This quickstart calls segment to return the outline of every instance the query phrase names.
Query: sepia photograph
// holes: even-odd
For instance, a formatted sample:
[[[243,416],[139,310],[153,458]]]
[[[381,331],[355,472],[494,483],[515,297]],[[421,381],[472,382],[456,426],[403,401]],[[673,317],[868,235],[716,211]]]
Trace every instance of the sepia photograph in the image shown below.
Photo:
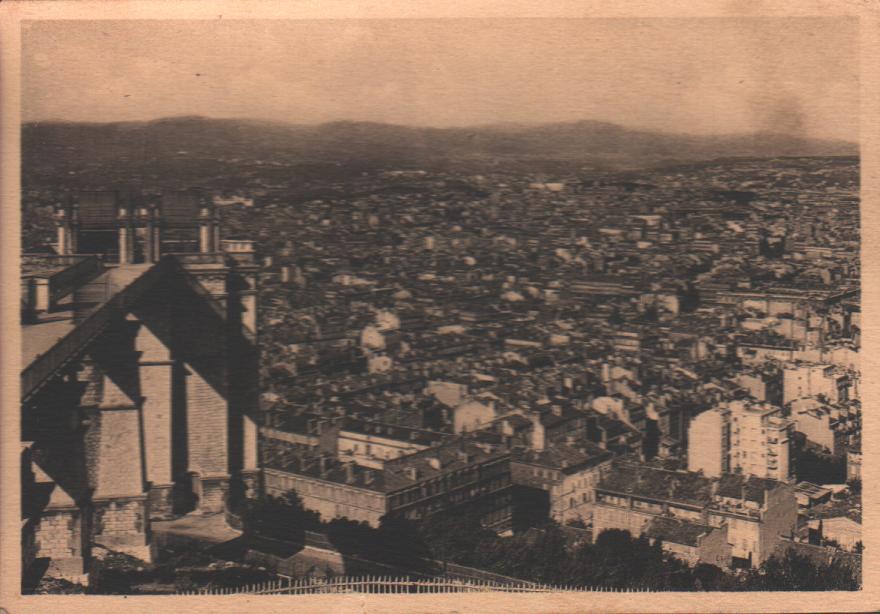
[[[21,597],[79,596],[77,608],[100,596],[210,597],[281,598],[286,612],[315,597],[431,598],[431,612],[448,598],[559,599],[587,608],[594,595],[681,594],[818,591],[807,603],[825,608],[822,591],[857,594],[864,590],[861,247],[860,22],[850,15],[402,18],[252,18],[238,16],[20,19],[19,115],[20,191],[3,205],[18,246],[3,242],[8,304],[20,278],[19,320],[4,312],[21,343],[4,348],[2,370],[18,391],[6,390],[4,447],[18,467],[4,466],[5,522],[4,558],[14,556]],[[395,611],[428,611],[416,601],[398,602]]]

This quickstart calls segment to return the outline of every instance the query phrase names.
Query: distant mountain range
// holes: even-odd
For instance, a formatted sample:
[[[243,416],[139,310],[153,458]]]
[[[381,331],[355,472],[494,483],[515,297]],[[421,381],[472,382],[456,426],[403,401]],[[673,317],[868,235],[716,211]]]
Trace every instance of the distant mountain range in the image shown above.
[[[849,142],[820,140],[775,133],[758,133],[743,135],[697,136],[637,130],[603,122],[587,121],[533,125],[503,124],[458,128],[425,128],[365,122],[340,121],[318,125],[302,125],[246,119],[218,119],[190,116],[139,122],[93,123],[45,122],[23,124],[23,159],[26,174],[30,163],[39,166],[53,161],[63,168],[112,164],[133,166],[171,158],[266,160],[287,163],[368,161],[374,164],[422,164],[476,161],[503,161],[554,160],[603,166],[642,166],[667,161],[696,161],[724,157],[754,157],[858,155],[858,145]]]

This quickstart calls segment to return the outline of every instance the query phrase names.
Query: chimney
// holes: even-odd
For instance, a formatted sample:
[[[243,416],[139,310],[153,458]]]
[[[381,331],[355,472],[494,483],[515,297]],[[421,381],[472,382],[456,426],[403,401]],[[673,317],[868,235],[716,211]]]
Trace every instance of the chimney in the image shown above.
[[[355,471],[353,462],[345,463],[346,484],[353,484],[355,480]]]

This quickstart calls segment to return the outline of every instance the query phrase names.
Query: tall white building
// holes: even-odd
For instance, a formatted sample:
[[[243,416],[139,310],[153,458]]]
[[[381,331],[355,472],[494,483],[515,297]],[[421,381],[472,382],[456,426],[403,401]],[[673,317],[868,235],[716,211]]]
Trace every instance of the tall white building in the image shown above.
[[[697,415],[691,422],[689,428],[688,471],[701,471],[708,477],[718,477],[730,471],[730,410],[723,407],[717,407]]]
[[[692,420],[689,429],[688,468],[692,471],[702,471],[707,476],[716,477],[727,472],[785,481],[790,478],[790,445],[793,422],[784,417],[780,408],[768,404],[745,401],[732,401],[727,404],[702,413]]]

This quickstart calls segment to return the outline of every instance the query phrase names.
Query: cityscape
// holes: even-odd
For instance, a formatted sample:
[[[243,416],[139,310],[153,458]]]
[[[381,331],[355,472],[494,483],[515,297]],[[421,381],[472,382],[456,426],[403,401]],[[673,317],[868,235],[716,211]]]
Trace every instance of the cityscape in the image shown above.
[[[22,592],[32,594],[306,594],[318,592],[608,591],[856,591],[862,588],[859,145],[839,136],[761,129],[741,134],[691,134],[589,119],[429,127],[359,118],[307,123],[179,115],[107,121],[32,120],[22,125]]]

